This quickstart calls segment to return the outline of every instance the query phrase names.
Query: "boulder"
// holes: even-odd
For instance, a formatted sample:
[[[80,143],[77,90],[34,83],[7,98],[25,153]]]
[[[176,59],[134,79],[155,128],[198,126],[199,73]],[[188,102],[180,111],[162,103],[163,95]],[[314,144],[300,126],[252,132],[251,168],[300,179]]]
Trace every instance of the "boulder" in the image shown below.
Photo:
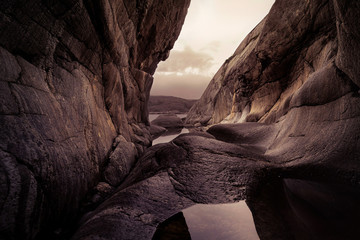
[[[182,120],[175,114],[164,114],[160,115],[150,123],[153,125],[155,125],[163,127],[167,129],[174,129],[183,128],[184,124]]]
[[[150,129],[150,133],[152,137],[152,141],[153,140],[159,137],[165,133],[166,132],[167,132],[166,128],[159,126],[155,125],[151,125],[149,131]]]

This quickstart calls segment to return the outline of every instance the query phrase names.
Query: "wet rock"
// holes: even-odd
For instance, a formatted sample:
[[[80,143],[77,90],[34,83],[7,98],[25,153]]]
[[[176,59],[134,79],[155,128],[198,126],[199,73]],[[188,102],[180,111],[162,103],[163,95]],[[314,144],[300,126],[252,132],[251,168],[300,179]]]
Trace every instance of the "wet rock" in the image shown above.
[[[120,186],[112,197],[90,214],[84,217],[73,239],[97,238],[102,235],[107,239],[119,238],[124,239],[150,239],[154,234],[158,224],[181,210],[195,203],[225,203],[243,199],[245,195],[245,187],[255,170],[267,163],[260,160],[256,162],[257,156],[236,145],[223,142],[208,137],[189,135],[184,134],[180,136],[171,143],[159,144],[148,149],[135,165],[134,169]]]

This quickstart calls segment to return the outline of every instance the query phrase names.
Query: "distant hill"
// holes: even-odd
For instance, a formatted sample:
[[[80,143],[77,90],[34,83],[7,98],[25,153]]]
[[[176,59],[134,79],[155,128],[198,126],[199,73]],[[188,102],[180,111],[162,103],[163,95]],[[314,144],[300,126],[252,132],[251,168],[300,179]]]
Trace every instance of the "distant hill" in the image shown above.
[[[187,113],[192,106],[197,100],[193,100],[185,99],[177,97],[169,96],[150,96],[149,105],[148,103],[149,112],[152,113]]]

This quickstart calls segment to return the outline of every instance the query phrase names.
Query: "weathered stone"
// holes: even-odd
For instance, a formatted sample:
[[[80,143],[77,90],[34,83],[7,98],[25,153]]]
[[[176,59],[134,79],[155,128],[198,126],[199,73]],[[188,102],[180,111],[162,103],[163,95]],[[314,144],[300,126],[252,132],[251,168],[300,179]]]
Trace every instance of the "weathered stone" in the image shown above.
[[[243,41],[233,55],[226,61],[210,83],[203,96],[190,111],[187,118],[188,123],[212,124],[221,122],[226,118],[227,122],[234,122],[257,121],[271,123],[276,121],[294,107],[294,98],[302,98],[302,105],[320,105],[328,103],[350,92],[356,92],[358,80],[354,70],[359,68],[354,65],[359,57],[357,40],[359,36],[359,30],[354,28],[355,19],[349,20],[359,8],[358,4],[353,1],[348,5],[340,4],[335,1],[325,2],[321,0],[297,3],[293,2],[276,1],[269,14]]]
[[[175,191],[167,173],[164,172],[147,179],[138,184],[129,187],[122,191],[116,193],[93,212],[83,217],[81,221],[81,226],[72,239],[151,239],[158,224],[178,212],[178,209],[185,208],[194,204],[189,200],[180,196]]]
[[[107,182],[112,186],[118,186],[121,182],[127,175],[130,171],[135,162],[137,156],[137,152],[134,144],[127,142],[125,138],[121,136],[116,138],[117,145],[114,151],[110,154],[109,161],[104,171],[104,177]]]
[[[85,218],[74,237],[84,239],[106,235],[108,239],[120,236],[130,236],[137,239],[150,239],[150,232],[155,232],[155,223],[165,215],[182,210],[182,202],[211,203],[226,203],[246,199],[254,216],[255,224],[261,239],[356,239],[360,232],[354,224],[360,213],[358,205],[360,184],[360,139],[360,104],[358,79],[359,29],[355,27],[358,22],[359,4],[354,0],[344,2],[319,0],[313,1],[295,1],[277,0],[268,15],[247,37],[214,77],[202,98],[190,111],[187,122],[201,126],[219,123],[226,118],[230,122],[232,117],[245,122],[236,124],[221,124],[210,127],[207,133],[193,133],[181,135],[169,143],[156,145],[148,149],[135,165],[133,170],[119,187],[112,200],[104,203],[90,215]],[[134,224],[145,231],[139,232],[127,227]],[[115,229],[113,233],[101,229],[110,225]],[[148,183],[156,180],[156,186],[147,189]],[[157,201],[161,197],[161,207]],[[125,202],[127,196],[130,200]]]
[[[163,127],[168,129],[172,129],[181,128],[184,126],[183,121],[175,114],[164,114],[160,115],[155,119],[151,122],[151,124]]]
[[[151,145],[151,136],[148,130],[148,113],[147,108],[152,77],[158,63],[166,58],[180,32],[190,0],[172,1],[104,1],[68,0],[59,2],[48,0],[14,1],[6,0],[0,2],[0,94],[0,113],[1,189],[1,217],[0,238],[13,239],[51,238],[52,234],[60,238],[68,229],[72,229],[82,201],[99,181],[106,179],[113,185],[117,185],[128,172],[135,160],[135,156],[142,153],[146,147]],[[124,138],[108,159],[114,139],[119,135]]]
[[[150,127],[150,132],[152,136],[152,140],[153,140],[159,137],[164,133],[167,131],[166,128],[160,126],[154,125],[152,124]]]

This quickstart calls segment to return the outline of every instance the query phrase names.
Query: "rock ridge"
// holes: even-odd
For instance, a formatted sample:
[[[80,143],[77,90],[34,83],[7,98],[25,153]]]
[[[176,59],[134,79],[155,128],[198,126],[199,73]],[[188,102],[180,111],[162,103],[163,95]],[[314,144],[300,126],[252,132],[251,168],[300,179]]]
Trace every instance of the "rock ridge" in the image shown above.
[[[286,114],[290,108],[296,105],[293,98],[305,93],[301,91],[308,91],[307,101],[317,101],[307,104],[323,104],[330,101],[331,95],[342,95],[349,91],[355,92],[359,89],[358,77],[354,75],[347,77],[345,73],[351,71],[352,67],[341,66],[340,62],[347,61],[342,52],[347,51],[340,45],[353,44],[346,47],[356,49],[357,29],[351,29],[354,38],[345,44],[342,29],[352,26],[353,22],[342,22],[342,13],[338,1],[317,1],[297,3],[291,2],[276,1],[266,18],[244,39],[235,52],[224,64],[212,80],[202,97],[189,112],[187,122],[194,124],[198,122],[204,125],[226,122],[244,122],[249,121],[273,123]],[[310,87],[314,91],[323,95],[310,98]],[[329,92],[331,88],[330,84],[336,84],[333,89],[340,87],[338,92]],[[325,91],[320,88],[321,83],[327,86]],[[360,57],[353,53],[355,63]],[[279,9],[293,9],[294,11],[284,11]],[[328,81],[323,78],[335,78]],[[316,84],[314,78],[322,78],[321,80],[316,79]],[[355,7],[356,3],[349,3]]]

